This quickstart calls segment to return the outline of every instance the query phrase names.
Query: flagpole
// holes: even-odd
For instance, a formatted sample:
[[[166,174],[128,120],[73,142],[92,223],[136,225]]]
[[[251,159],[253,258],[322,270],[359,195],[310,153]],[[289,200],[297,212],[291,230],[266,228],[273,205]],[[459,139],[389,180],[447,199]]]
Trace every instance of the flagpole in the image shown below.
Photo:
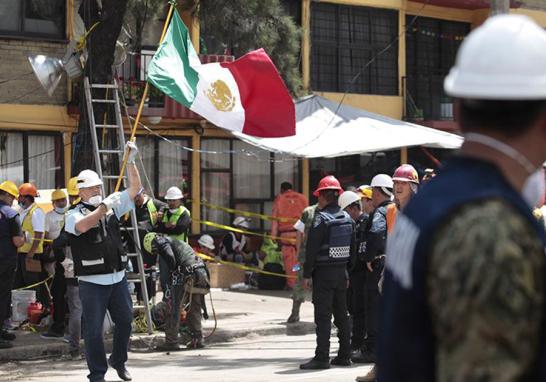
[[[137,115],[134,121],[134,123],[129,141],[134,141],[138,124],[139,124],[145,101],[147,97],[149,89],[149,84],[147,80],[145,86],[138,109]],[[165,22],[161,36],[159,40],[159,46],[165,37],[173,12],[175,8],[175,2],[173,1],[170,6]],[[128,158],[128,150],[124,154],[122,165],[115,189],[114,191],[116,192],[120,189],[122,179],[125,172]]]

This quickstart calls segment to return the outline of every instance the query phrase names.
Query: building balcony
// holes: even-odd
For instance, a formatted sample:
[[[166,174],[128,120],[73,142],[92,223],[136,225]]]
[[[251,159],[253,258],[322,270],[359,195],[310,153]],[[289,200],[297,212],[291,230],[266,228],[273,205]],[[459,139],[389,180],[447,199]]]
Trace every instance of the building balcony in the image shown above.
[[[132,116],[136,115],[143,91],[146,84],[146,75],[148,67],[152,59],[154,52],[149,51],[138,54],[128,55],[127,60],[121,66],[116,69],[115,75],[123,92],[122,100],[124,99],[127,105],[129,114]],[[203,118],[159,91],[151,85],[147,96],[141,116],[150,117],[160,117],[164,119],[202,120]],[[207,63],[222,62],[230,62],[234,61],[234,56],[218,55],[199,55],[200,59],[203,64]],[[78,114],[79,112],[77,105],[69,105],[69,114]]]

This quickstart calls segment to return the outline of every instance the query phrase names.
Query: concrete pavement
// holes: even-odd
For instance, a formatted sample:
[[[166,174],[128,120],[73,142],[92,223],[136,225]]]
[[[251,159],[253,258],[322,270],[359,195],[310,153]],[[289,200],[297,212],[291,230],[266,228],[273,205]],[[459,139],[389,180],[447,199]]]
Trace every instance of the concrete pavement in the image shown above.
[[[320,382],[339,381],[354,381],[355,377],[364,374],[370,369],[370,365],[346,367],[333,367],[329,370],[315,371],[299,371],[299,364],[314,356],[315,336],[311,334],[290,336],[284,335],[261,336],[254,334],[235,341],[211,345],[205,349],[167,353],[152,353],[130,352],[127,365],[135,382],[158,381],[173,381],[180,380],[196,382],[250,382],[273,381],[287,382],[294,381],[316,381]],[[87,369],[84,360],[74,361],[42,361],[11,362],[0,366],[0,380],[8,382],[81,382],[86,381]],[[109,370],[106,376],[107,382],[120,381],[114,370]],[[332,358],[337,350],[337,341],[332,337]]]
[[[302,305],[301,314],[301,323],[288,325],[284,324],[290,312],[292,302],[287,291],[231,291],[213,290],[212,294],[214,307],[216,311],[218,326],[215,332],[206,342],[210,344],[225,342],[250,335],[303,334],[314,332],[312,304],[308,302]],[[0,361],[35,359],[49,357],[57,358],[68,353],[68,345],[61,340],[41,339],[38,333],[14,331],[18,337],[14,342],[14,347],[10,349],[0,349]],[[135,351],[142,351],[154,344],[162,341],[163,333],[158,331],[152,335],[136,334],[132,337],[131,346]],[[213,312],[208,295],[207,298],[207,305],[210,318],[204,322],[204,335],[210,334],[214,326]],[[107,339],[106,344],[108,350],[111,346],[111,340]],[[162,297],[158,295],[158,301]]]

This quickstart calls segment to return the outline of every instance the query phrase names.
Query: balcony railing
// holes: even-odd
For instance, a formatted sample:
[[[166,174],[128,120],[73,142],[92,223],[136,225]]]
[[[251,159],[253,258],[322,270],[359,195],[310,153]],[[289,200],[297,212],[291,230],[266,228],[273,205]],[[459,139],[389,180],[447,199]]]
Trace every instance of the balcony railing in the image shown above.
[[[129,55],[125,63],[118,68],[116,72],[116,76],[122,88],[124,97],[129,108],[129,113],[133,115],[135,114],[144,89],[147,70],[154,53],[145,51],[140,54]],[[152,86],[150,86],[149,91],[142,114],[144,116],[160,116],[164,118],[179,119],[193,119],[200,120],[203,118],[195,113],[168,97]],[[224,62],[230,62],[234,60],[234,56],[214,55],[199,55],[200,59],[202,63]]]

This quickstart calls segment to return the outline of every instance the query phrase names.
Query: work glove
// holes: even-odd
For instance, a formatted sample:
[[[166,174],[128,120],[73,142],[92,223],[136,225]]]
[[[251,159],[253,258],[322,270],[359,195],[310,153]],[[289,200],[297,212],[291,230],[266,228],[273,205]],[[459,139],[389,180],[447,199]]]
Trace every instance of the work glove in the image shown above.
[[[135,164],[136,158],[138,154],[138,149],[136,143],[132,141],[128,141],[126,144],[126,149],[128,152],[128,156],[127,163],[131,164]]]
[[[107,211],[111,210],[112,208],[116,208],[121,206],[121,192],[114,192],[104,199],[101,203],[102,204],[106,207]]]

